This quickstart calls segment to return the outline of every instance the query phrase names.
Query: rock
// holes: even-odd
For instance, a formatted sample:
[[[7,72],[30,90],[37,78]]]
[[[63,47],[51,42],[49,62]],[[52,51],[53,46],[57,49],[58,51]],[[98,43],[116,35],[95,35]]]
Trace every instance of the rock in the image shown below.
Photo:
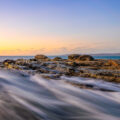
[[[36,62],[36,59],[34,58],[29,60],[32,62]]]
[[[50,63],[52,64],[48,64],[47,66],[49,69],[53,69],[58,65],[56,64]]]
[[[17,65],[24,65],[25,66],[31,63],[33,63],[28,59],[29,60],[25,59],[17,59],[16,62]]]
[[[16,65],[9,64],[7,67],[9,69],[15,69],[20,70],[20,67]]]
[[[48,59],[48,57],[44,55],[36,55],[35,58],[38,62],[40,60],[44,60]]]
[[[76,54],[72,54],[68,56],[68,59],[71,60],[86,61],[91,61],[95,59],[91,56],[89,55],[82,55]]]
[[[116,61],[112,60],[108,60],[106,64],[105,62],[105,66],[109,66],[118,67],[119,65]]]
[[[74,76],[75,74],[75,69],[74,69],[71,67],[67,67],[66,71],[66,75]]]
[[[79,56],[77,60],[80,61],[93,61],[94,59],[92,56],[88,55],[83,55]]]
[[[49,69],[45,67],[41,67],[37,72],[42,73],[49,73]]]
[[[26,66],[30,69],[34,70],[38,70],[41,66],[40,64],[29,64]]]
[[[59,73],[67,75],[71,75],[76,71],[72,68],[74,67],[67,66],[62,64],[58,64],[56,68],[54,69],[57,70]]]
[[[48,61],[49,59],[47,56],[43,55],[38,55],[33,59],[19,59],[15,61],[13,60],[5,60],[5,61],[0,63],[0,68],[10,69],[14,69],[21,70],[27,72],[28,72],[31,74],[37,74],[35,73],[42,74],[52,74],[56,75],[56,74],[60,76],[64,75],[71,76],[88,77],[97,79],[101,79],[112,82],[119,82],[120,84],[120,60],[105,60],[101,59],[95,60],[94,59],[92,56],[88,55],[70,54],[72,55],[69,55],[67,60],[62,59],[61,57],[57,57],[52,60]]]
[[[63,59],[60,57],[56,57],[52,60],[55,61],[61,61]]]
[[[69,60],[74,60],[79,58],[81,56],[78,54],[70,54],[68,57]]]
[[[6,59],[8,60],[3,61],[3,64],[15,64],[15,61],[13,60]]]
[[[80,65],[78,63],[71,61],[70,61],[66,63],[68,65],[74,67],[78,67]]]

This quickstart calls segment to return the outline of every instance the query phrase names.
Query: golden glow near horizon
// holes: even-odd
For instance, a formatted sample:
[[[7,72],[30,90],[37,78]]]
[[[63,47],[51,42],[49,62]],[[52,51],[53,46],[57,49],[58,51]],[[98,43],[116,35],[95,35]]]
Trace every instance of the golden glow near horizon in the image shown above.
[[[91,48],[96,48],[96,47],[92,42],[92,44],[87,40],[87,44],[85,39],[88,39],[87,37],[83,37],[69,36],[54,36],[56,35],[50,36],[51,35],[47,36],[37,35],[36,36],[32,34],[25,34],[20,32],[17,32],[11,29],[9,29],[5,31],[2,30],[4,29],[0,29],[1,34],[2,33],[0,37],[0,55],[27,55],[44,54],[52,55],[59,54],[65,54],[70,53],[79,52],[80,47],[82,49],[80,50],[85,49],[87,50]],[[82,50],[81,52],[83,52]]]
[[[26,40],[20,40],[20,43],[19,40],[4,40],[0,46],[0,55],[27,55],[42,54],[42,53],[45,54],[62,54],[62,52],[68,51],[73,49],[77,47],[79,47],[82,45],[79,45],[80,43],[78,45],[74,45],[74,43],[73,42],[65,43],[67,42],[62,42],[62,40],[58,40],[58,37],[56,41],[56,38],[50,38],[52,39],[48,38],[49,39],[37,38],[39,39],[34,38],[32,39],[30,38]]]
[[[17,33],[16,32],[14,37],[14,33],[8,34],[7,32],[6,35],[0,36],[0,55],[6,56],[7,55],[30,55],[43,54],[52,55],[74,53],[93,53],[102,48],[106,47],[107,44],[104,45],[99,42],[94,41],[94,38],[91,36],[83,36],[71,37],[66,36],[62,37],[58,36],[43,36],[25,35],[24,34],[22,35]]]

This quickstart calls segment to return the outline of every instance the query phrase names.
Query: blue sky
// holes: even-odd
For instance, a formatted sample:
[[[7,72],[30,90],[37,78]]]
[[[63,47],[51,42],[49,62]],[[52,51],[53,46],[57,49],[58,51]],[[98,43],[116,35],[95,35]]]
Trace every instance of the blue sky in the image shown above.
[[[0,34],[0,55],[32,55],[40,53],[43,54],[56,54],[77,53],[106,53],[111,52],[113,53],[120,52],[120,6],[120,0],[0,0]]]

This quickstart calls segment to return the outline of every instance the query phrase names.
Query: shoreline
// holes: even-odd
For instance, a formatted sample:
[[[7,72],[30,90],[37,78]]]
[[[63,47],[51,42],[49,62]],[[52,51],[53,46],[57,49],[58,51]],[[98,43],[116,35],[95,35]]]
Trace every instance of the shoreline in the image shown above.
[[[51,59],[44,55],[37,55],[32,59],[25,59],[9,60],[5,60],[2,62],[0,62],[0,68],[3,69],[13,69],[23,71],[32,74],[39,74],[43,77],[47,78],[48,79],[58,79],[63,75],[65,75],[71,77],[73,76],[80,77],[88,78],[101,79],[105,81],[111,82],[120,83],[120,60],[113,60],[95,59],[89,55],[82,55],[82,56],[78,54],[72,54],[68,56],[68,59],[63,59],[60,57],[56,57],[53,59]],[[49,75],[44,75],[47,74]]]
[[[34,56],[30,56],[28,55],[26,56],[0,56],[0,62],[2,62],[8,59],[11,60],[24,59],[28,59],[26,60],[30,59],[34,59]],[[101,59],[106,60],[110,60],[108,59],[115,60],[120,60],[120,55],[94,55],[93,53],[92,57],[97,60]],[[70,55],[49,55],[47,56],[49,59],[53,59],[57,57],[61,57],[63,59],[68,59],[68,56]]]

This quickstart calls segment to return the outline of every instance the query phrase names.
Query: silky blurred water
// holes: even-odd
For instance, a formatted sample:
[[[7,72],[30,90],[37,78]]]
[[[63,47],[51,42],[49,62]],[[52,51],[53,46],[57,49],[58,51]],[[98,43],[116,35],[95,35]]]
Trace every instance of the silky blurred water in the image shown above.
[[[93,90],[85,89],[78,88],[66,83],[65,81],[73,81],[95,83],[95,81],[91,81],[85,80],[81,78],[69,78],[64,76],[59,80],[47,80],[42,78],[38,75],[31,76],[21,72],[12,71],[0,70],[0,111],[5,111],[2,113],[0,112],[0,120],[54,120],[120,120],[120,88],[119,84],[110,83],[110,84],[102,82],[100,82],[100,87],[107,87],[110,89],[114,90],[114,92],[105,92],[97,90]],[[10,98],[13,102],[9,102],[9,101],[10,100],[5,100]],[[23,112],[23,109],[26,109],[26,112]],[[30,117],[28,118],[27,116],[26,118],[26,114]],[[4,99],[3,95],[7,99]],[[17,106],[17,109],[16,107],[12,106]]]

